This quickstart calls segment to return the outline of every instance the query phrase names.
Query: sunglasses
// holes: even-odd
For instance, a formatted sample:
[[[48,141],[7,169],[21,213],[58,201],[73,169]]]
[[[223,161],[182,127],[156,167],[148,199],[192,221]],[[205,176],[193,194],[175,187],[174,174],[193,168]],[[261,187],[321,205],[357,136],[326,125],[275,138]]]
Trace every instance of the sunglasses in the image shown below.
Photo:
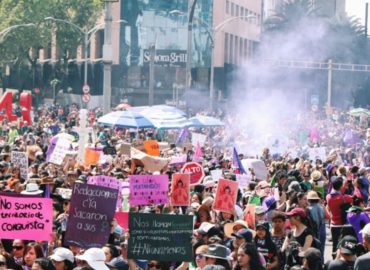
[[[204,258],[205,257],[204,254],[196,254],[196,259],[198,259],[199,260]]]
[[[12,246],[12,248],[17,250],[21,250],[25,247],[21,246]]]
[[[157,269],[161,269],[161,265],[159,264],[150,263],[149,265],[148,263],[149,268],[151,268],[155,267]]]

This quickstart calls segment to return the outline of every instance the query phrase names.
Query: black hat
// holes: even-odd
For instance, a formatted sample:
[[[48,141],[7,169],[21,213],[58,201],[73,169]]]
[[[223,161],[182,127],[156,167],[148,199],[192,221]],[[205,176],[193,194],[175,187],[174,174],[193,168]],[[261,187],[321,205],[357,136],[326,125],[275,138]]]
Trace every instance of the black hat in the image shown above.
[[[120,270],[128,270],[128,266],[127,262],[122,259],[123,258],[117,257],[113,259],[108,263],[105,264],[110,268],[112,268]]]
[[[348,236],[343,237],[341,241],[339,242],[338,247],[339,249],[340,247],[340,252],[347,255],[354,255],[356,252],[356,247],[358,242],[356,238],[350,235],[346,235]]]

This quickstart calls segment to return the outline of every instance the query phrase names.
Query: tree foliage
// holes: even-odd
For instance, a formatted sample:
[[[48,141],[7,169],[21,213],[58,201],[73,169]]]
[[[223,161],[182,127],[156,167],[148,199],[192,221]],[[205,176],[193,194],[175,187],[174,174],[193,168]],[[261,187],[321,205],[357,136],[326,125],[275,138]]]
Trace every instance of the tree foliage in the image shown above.
[[[84,1],[76,0],[2,0],[0,7],[0,32],[9,27],[16,25],[33,23],[36,27],[20,27],[16,28],[4,35],[0,36],[0,60],[2,63],[10,61],[27,63],[37,56],[37,53],[30,54],[30,48],[37,51],[41,48],[47,48],[51,42],[51,33],[54,26],[57,28],[57,42],[58,48],[62,53],[62,57],[66,57],[68,52],[74,51],[81,42],[83,35],[67,24],[59,23],[54,24],[50,21],[45,20],[46,16],[66,20],[79,26],[79,27],[88,29],[94,26],[98,16],[102,14],[102,1],[96,0],[88,0]]]

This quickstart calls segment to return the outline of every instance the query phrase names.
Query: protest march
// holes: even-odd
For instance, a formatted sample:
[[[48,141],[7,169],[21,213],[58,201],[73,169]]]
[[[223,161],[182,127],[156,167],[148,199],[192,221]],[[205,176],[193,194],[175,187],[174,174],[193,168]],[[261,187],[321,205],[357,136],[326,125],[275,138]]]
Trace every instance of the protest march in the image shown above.
[[[254,136],[254,130],[235,124],[243,116],[220,111],[209,113],[200,111],[183,113],[180,123],[158,121],[150,116],[158,115],[159,108],[146,108],[140,116],[149,122],[138,126],[119,120],[121,116],[133,121],[139,112],[119,109],[104,116],[99,108],[93,110],[81,109],[75,104],[64,106],[54,104],[38,107],[27,121],[21,117],[12,121],[3,115],[0,132],[0,269],[28,270],[49,269],[63,270],[86,269],[212,270],[289,270],[300,269],[313,270],[370,269],[370,219],[369,215],[370,131],[367,118],[336,109],[315,112],[299,117],[293,117],[268,128],[279,131],[280,137],[269,134]],[[214,120],[208,124],[205,120],[201,125],[191,122],[191,118]],[[179,109],[167,106],[175,115]],[[164,110],[162,117],[172,114]]]

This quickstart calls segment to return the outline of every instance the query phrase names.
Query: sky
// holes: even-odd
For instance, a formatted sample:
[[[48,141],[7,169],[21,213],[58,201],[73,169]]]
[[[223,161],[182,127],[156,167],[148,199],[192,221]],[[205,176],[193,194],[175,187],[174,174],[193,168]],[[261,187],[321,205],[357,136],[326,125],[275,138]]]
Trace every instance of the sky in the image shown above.
[[[370,0],[346,0],[346,11],[349,16],[351,16],[353,15],[359,18],[360,18],[362,24],[366,23],[365,22],[365,4],[366,2],[370,2]],[[370,11],[370,3],[369,5],[369,13]]]

